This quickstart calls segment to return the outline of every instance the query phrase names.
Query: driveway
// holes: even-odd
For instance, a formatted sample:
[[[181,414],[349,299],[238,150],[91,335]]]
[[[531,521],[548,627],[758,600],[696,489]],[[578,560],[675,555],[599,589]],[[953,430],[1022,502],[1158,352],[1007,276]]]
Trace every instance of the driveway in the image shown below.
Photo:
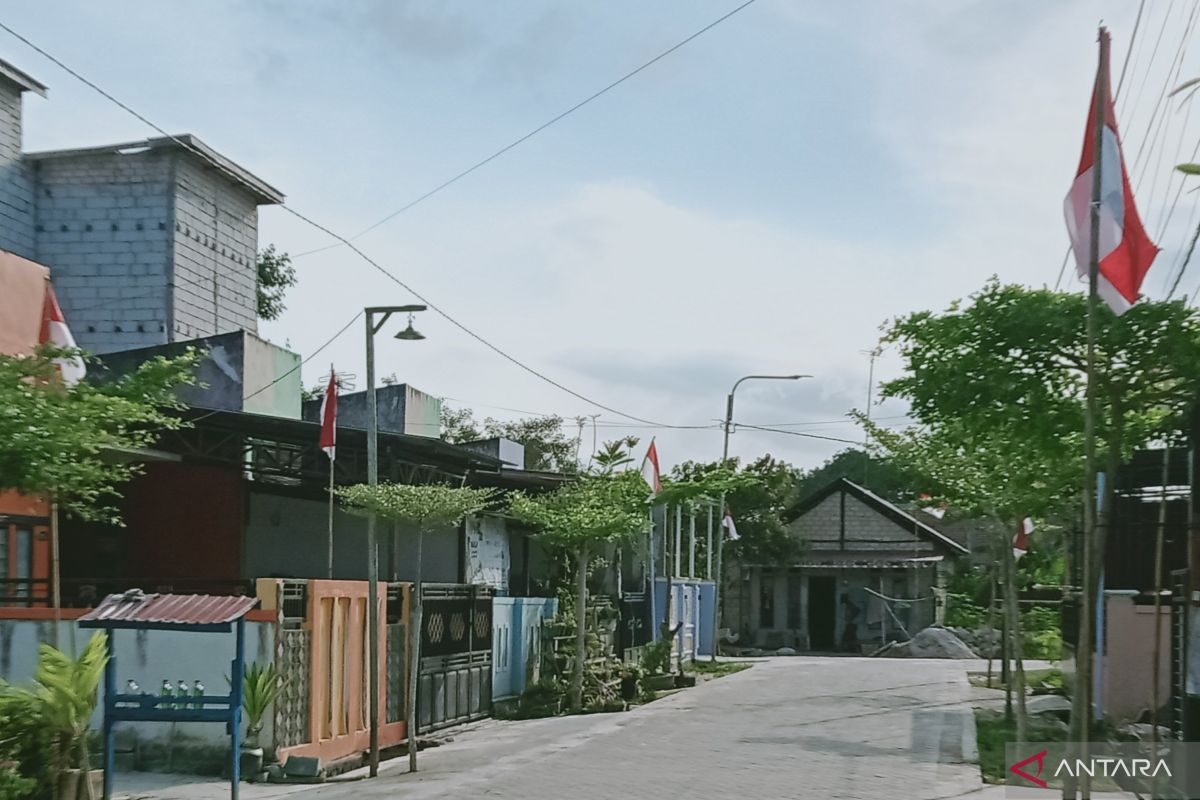
[[[974,728],[963,664],[955,662],[792,657],[762,660],[749,670],[711,682],[626,713],[511,723],[491,723],[457,737],[455,742],[422,753],[422,771],[408,776],[399,763],[379,780],[328,785],[314,791],[323,800],[360,800],[367,797],[442,798],[478,797],[547,800],[633,797],[879,798],[948,798],[981,789],[974,751]]]

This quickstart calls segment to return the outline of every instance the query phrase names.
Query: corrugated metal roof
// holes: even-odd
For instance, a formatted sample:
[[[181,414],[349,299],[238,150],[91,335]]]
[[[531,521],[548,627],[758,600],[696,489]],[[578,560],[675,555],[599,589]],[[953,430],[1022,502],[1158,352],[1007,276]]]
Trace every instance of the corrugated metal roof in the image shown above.
[[[109,595],[95,608],[80,618],[80,623],[91,622],[90,627],[114,627],[146,625],[175,625],[179,626],[227,624],[242,617],[258,604],[257,598],[245,596],[219,596],[188,594],[144,594],[137,589],[120,594]]]

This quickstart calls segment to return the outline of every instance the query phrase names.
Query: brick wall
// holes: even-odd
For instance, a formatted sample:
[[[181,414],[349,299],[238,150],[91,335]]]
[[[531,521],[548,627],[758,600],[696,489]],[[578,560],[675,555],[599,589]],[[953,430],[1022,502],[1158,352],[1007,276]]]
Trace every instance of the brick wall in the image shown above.
[[[847,551],[874,551],[903,552],[923,555],[933,553],[936,548],[913,530],[907,530],[847,492],[845,498],[845,534]],[[789,531],[803,540],[810,551],[829,550],[840,550],[841,514],[841,493],[836,491],[789,525]]]
[[[22,106],[21,89],[14,83],[0,76],[0,248],[31,259],[34,254],[32,185],[27,167],[21,156],[22,134]]]
[[[50,267],[56,292],[80,348],[100,353],[166,343],[169,321],[167,305],[171,231],[171,153],[158,151],[136,153],[97,152],[32,159],[35,194],[35,259]]]
[[[255,201],[248,193],[189,155],[177,155],[174,189],[175,229],[173,248],[175,283],[173,339],[184,339],[238,330],[257,331],[256,295],[257,209]]]

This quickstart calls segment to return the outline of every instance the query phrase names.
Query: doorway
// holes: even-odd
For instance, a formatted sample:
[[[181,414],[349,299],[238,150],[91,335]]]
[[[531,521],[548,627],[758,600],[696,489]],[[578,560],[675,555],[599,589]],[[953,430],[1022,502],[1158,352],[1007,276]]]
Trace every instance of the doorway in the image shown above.
[[[831,576],[810,576],[808,581],[809,587],[808,597],[809,603],[808,623],[810,648],[819,651],[833,651],[836,647],[836,579]]]

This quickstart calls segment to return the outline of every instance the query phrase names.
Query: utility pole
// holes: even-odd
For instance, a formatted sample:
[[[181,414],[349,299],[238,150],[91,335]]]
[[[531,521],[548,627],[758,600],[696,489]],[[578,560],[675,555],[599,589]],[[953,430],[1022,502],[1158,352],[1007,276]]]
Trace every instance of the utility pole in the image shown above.
[[[375,512],[371,511],[367,517],[368,575],[368,662],[369,742],[369,776],[377,777],[379,761],[379,717],[380,685],[379,662],[380,653],[379,630],[378,562],[377,521]],[[393,313],[409,313],[409,326],[395,337],[404,340],[417,340],[425,338],[412,328],[412,313],[425,310],[424,304],[388,307],[369,307],[364,310],[366,342],[367,426],[367,470],[368,484],[373,487],[378,485],[378,429],[375,375],[374,337]],[[411,743],[416,735],[415,727],[410,727],[407,734]],[[416,697],[409,697],[409,708],[415,705]]]
[[[873,401],[874,371],[876,359],[883,352],[879,345],[862,353],[869,356],[869,369],[867,399],[865,414],[866,422],[870,424],[871,418]],[[864,456],[863,487],[869,489],[868,482],[870,467],[869,455],[865,452],[869,439],[869,432],[864,432]]]
[[[715,663],[719,644],[719,634],[721,619],[721,592],[723,543],[725,538],[724,521],[727,498],[725,492],[721,493],[718,513],[721,519],[717,535],[715,572],[713,576],[714,584],[713,639],[711,661]],[[797,380],[813,377],[806,374],[796,374],[794,375],[748,375],[737,380],[728,394],[725,419],[723,426],[724,436],[721,466],[724,467],[729,458],[729,438],[733,425],[733,416],[735,393],[740,384],[748,380]]]

